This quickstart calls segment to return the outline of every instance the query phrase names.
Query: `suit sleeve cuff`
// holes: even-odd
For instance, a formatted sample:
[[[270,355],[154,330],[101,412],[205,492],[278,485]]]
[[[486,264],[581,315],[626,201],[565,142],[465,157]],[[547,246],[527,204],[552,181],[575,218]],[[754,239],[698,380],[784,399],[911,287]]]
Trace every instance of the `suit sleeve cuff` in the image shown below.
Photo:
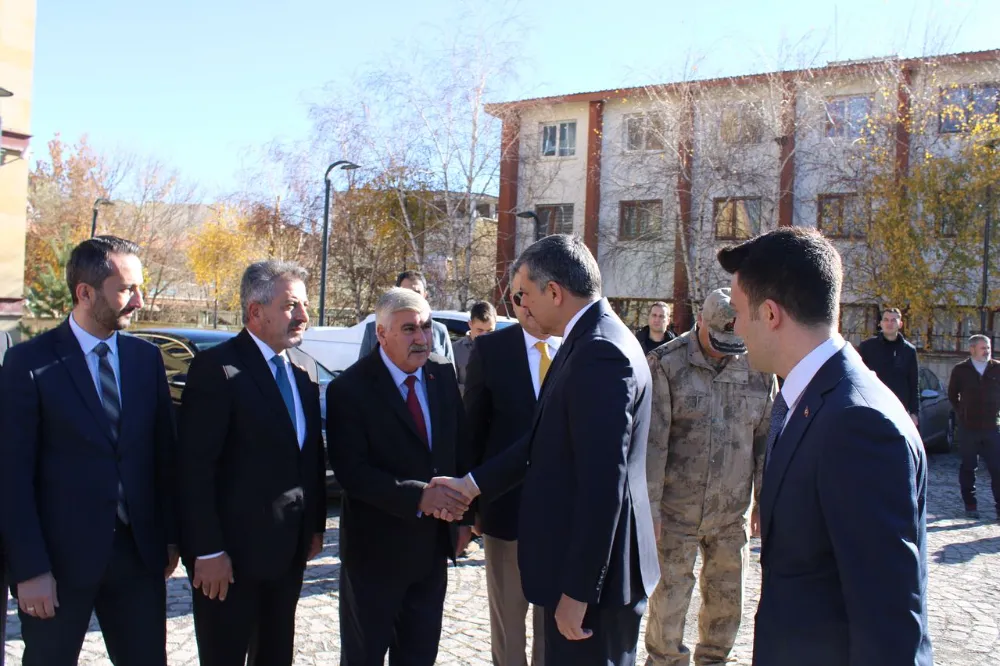
[[[226,553],[223,551],[210,554],[196,557],[197,560],[202,560],[213,559],[221,556]]]

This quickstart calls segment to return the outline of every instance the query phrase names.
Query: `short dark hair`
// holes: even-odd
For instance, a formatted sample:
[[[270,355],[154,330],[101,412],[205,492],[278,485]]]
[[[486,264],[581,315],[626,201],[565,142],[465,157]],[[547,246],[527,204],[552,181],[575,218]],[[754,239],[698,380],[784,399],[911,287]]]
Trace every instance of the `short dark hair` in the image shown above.
[[[114,254],[139,256],[140,247],[132,241],[109,235],[102,235],[85,240],[76,246],[72,251],[66,266],[66,278],[74,306],[78,303],[76,288],[81,283],[100,289],[104,282],[114,271],[109,257]]]
[[[894,314],[901,318],[902,318],[902,313],[900,309],[896,308],[886,307],[882,309],[881,316],[883,317],[887,314]]]
[[[496,310],[492,304],[486,301],[475,301],[470,308],[470,321],[473,319],[483,322],[495,321],[497,316]]]
[[[663,301],[657,301],[650,304],[647,314],[651,312],[653,308],[658,307],[663,308],[665,315],[669,309],[669,307],[667,303]]]
[[[522,266],[526,266],[528,279],[538,285],[543,286],[549,282],[555,282],[574,295],[583,298],[601,295],[602,283],[600,271],[594,256],[579,237],[562,234],[554,234],[540,239],[525,249],[511,267],[511,276],[515,275]]]
[[[767,299],[773,300],[788,312],[793,320],[804,326],[833,325],[837,322],[843,274],[840,255],[830,242],[816,230],[797,227],[786,227],[764,234],[735,246],[726,247],[718,252],[718,260],[724,270],[730,274],[737,273],[740,287],[747,295],[752,317],[756,317],[757,308]]]
[[[427,285],[427,281],[421,271],[415,270],[406,270],[398,274],[395,284],[396,287],[401,286],[404,280],[409,280],[414,282],[419,281],[426,289]]]

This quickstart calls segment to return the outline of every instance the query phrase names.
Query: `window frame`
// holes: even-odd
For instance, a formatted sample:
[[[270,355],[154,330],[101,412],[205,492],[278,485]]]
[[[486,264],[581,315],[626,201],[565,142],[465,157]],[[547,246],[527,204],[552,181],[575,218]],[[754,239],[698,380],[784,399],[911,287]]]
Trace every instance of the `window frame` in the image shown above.
[[[968,105],[960,107],[961,120],[945,120],[944,115],[947,97],[955,92],[962,91],[973,95],[978,90],[992,90],[994,97],[994,107],[992,111],[980,114],[986,116],[991,114],[1000,119],[1000,83],[992,82],[964,84],[952,86],[942,86],[939,91],[938,110],[938,134],[951,135],[968,133],[970,131],[969,124],[969,116],[970,112]],[[945,122],[955,123],[955,129],[944,129]],[[974,118],[977,112],[974,106],[972,112]],[[976,100],[974,96],[970,101],[974,104]],[[949,99],[947,104],[951,104]]]
[[[757,145],[763,142],[764,132],[764,121],[762,113],[762,102],[756,101],[742,101],[725,105],[722,109],[719,120],[719,138],[726,145]],[[735,113],[735,135],[731,138],[725,137],[726,116],[727,112]],[[745,120],[748,116],[755,118],[756,132],[754,136],[747,137]]]
[[[576,119],[570,119],[568,120],[549,121],[540,123],[539,142],[539,154],[542,159],[564,159],[576,157],[577,139],[577,125],[578,123]],[[568,145],[565,147],[561,146],[562,140],[562,128],[573,125],[573,140],[572,151],[562,154],[561,151],[565,150],[569,150]],[[546,154],[546,130],[550,128],[554,128],[554,150],[553,154]]]
[[[559,203],[557,204],[541,204],[535,206],[535,213],[538,219],[535,226],[534,239],[536,241],[547,235],[552,235],[558,233],[567,233],[571,235],[575,231],[574,222],[575,208],[573,203]],[[568,208],[569,214],[569,232],[555,230],[555,223],[551,218],[551,213],[557,210],[564,210]],[[543,227],[547,232],[541,235],[540,233]]]
[[[716,240],[729,241],[740,241],[747,240],[760,233],[763,227],[763,199],[759,196],[734,196],[730,197],[713,198],[713,223]],[[757,202],[757,212],[756,229],[751,228],[747,237],[737,235],[736,214],[738,202]],[[734,214],[729,222],[731,234],[726,235],[720,234],[719,216],[720,206],[725,206],[732,203]]]
[[[624,136],[623,140],[624,150],[627,153],[663,152],[666,148],[665,136],[666,132],[666,120],[662,114],[646,112],[628,114],[624,116],[622,127]],[[630,128],[630,122],[640,122],[639,130],[641,139],[641,146],[637,147],[630,146],[631,135]],[[649,146],[650,136],[654,136],[660,145],[652,147]],[[650,126],[658,122],[662,126],[658,129],[661,133],[658,137],[655,133],[656,128]]]
[[[639,240],[654,234],[661,228],[663,217],[663,199],[646,199],[644,200],[623,200],[619,202],[619,218],[618,241],[630,241]],[[648,218],[647,228],[641,230],[637,223],[635,234],[625,234],[626,210],[634,210],[638,211],[652,206],[658,206],[658,213]]]
[[[822,193],[817,196],[816,228],[826,237],[832,239],[863,239],[867,237],[867,231],[857,232],[856,227],[852,229],[848,223],[847,211],[849,203],[863,204],[862,198],[855,192],[847,192],[843,193]],[[839,232],[835,234],[830,234],[823,224],[824,216],[824,202],[840,202],[839,218],[840,218]],[[870,213],[862,219],[865,229],[870,224],[871,218]],[[863,209],[859,208],[863,214]]]
[[[827,139],[846,139],[855,140],[862,137],[865,125],[864,121],[871,117],[873,101],[872,94],[853,94],[851,95],[839,95],[824,98],[824,119],[825,125],[824,134]],[[867,108],[862,124],[858,126],[856,132],[848,132],[846,128],[850,128],[854,126],[850,119],[850,101],[858,99],[864,100]],[[831,104],[844,104],[844,113],[841,117],[841,123],[838,125],[830,110]]]

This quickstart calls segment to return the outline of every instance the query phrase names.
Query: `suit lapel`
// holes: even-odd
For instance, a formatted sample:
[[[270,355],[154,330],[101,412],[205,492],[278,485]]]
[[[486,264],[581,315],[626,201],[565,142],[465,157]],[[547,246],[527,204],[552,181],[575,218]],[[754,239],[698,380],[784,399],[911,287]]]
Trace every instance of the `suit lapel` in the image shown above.
[[[424,365],[424,378],[428,402],[428,409],[430,416],[430,436],[433,440],[430,444],[432,455],[435,465],[439,469],[448,469],[447,461],[450,456],[444,444],[448,440],[445,436],[443,416],[443,399],[441,393],[441,383],[429,363]],[[439,446],[433,445],[435,440]],[[435,439],[435,432],[438,436]]]
[[[295,379],[304,417],[306,422],[305,426],[304,441],[302,449],[304,451],[307,444],[315,439],[316,436],[315,429],[322,426],[314,417],[312,411],[313,405],[312,401],[307,401],[306,397],[310,395],[314,385],[308,373],[298,365],[292,363],[291,365]]]
[[[246,328],[237,335],[237,347],[246,365],[248,371],[261,392],[264,401],[273,412],[276,419],[275,424],[285,437],[298,448],[296,433],[275,380],[274,373],[255,342],[250,336]]]
[[[83,351],[67,320],[60,325],[55,348],[57,357],[66,369],[77,391],[80,395],[88,411],[94,419],[98,429],[104,436],[108,445],[114,446],[110,425],[106,416],[92,376],[86,362]]]
[[[134,419],[137,400],[143,395],[140,380],[140,366],[136,358],[136,349],[126,335],[118,334],[117,347],[119,355],[119,368],[120,402],[121,410],[119,427],[118,450],[128,441],[128,430]]]
[[[417,430],[416,425],[406,406],[399,389],[394,383],[391,375],[378,353],[374,353],[366,359],[370,364],[370,370],[374,377],[377,390],[383,394],[383,398],[392,408],[396,415],[409,429],[413,436],[413,440],[418,443],[426,452],[427,448]],[[431,392],[428,386],[428,398]],[[425,371],[425,381],[428,376]]]
[[[762,543],[766,545],[775,503],[785,475],[799,445],[813,420],[822,408],[824,401],[823,396],[837,385],[846,374],[846,366],[850,361],[850,354],[857,355],[848,344],[825,363],[805,388],[787,424],[773,447],[771,460],[768,462],[761,488],[761,517]]]
[[[509,390],[513,391],[515,399],[522,400],[533,408],[535,407],[537,400],[534,390],[527,350],[525,342],[523,330],[517,326],[518,335],[511,337],[511,357],[514,369],[514,374],[512,385]]]

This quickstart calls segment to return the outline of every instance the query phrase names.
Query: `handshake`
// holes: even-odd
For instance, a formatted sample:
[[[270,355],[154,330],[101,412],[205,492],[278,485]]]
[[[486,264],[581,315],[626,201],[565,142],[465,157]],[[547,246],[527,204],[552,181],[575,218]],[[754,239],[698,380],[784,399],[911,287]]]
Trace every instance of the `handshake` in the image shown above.
[[[480,493],[478,487],[469,475],[461,478],[443,477],[434,477],[423,491],[419,506],[419,510],[425,515],[431,515],[435,518],[451,522],[455,522],[461,520],[472,502]]]

